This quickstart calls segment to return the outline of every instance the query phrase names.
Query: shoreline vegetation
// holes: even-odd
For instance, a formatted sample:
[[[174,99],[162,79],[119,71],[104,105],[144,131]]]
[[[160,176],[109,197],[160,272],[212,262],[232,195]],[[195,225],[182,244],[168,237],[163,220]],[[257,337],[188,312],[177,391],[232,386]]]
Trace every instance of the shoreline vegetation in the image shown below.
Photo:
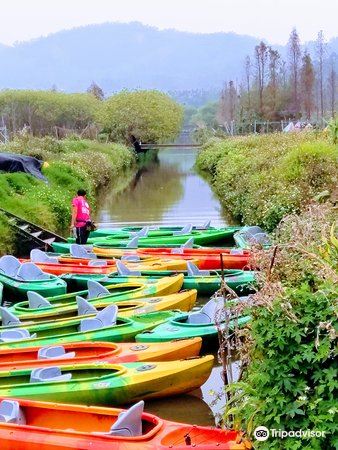
[[[338,147],[323,133],[280,134],[211,140],[201,150],[197,160],[197,167],[211,178],[211,183],[222,202],[244,223],[260,225],[271,232],[273,244],[270,250],[252,249],[252,268],[259,268],[257,274],[259,291],[245,304],[225,307],[229,316],[250,315],[252,319],[249,327],[224,336],[227,348],[235,348],[241,362],[239,381],[226,385],[227,401],[223,416],[225,426],[245,430],[254,441],[254,430],[260,426],[277,430],[309,430],[317,433],[301,439],[292,433],[282,440],[276,434],[264,442],[255,442],[255,447],[262,449],[284,450],[337,448],[337,413],[335,394],[338,280],[337,197]]]

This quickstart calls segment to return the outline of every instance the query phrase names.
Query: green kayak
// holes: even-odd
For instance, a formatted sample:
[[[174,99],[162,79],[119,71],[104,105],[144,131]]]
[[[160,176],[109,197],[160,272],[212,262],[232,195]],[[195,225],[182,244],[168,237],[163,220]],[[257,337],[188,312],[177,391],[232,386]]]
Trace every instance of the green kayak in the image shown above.
[[[42,317],[46,311],[49,315],[51,310],[58,311],[65,311],[73,309],[77,306],[76,299],[77,296],[84,298],[93,305],[101,303],[105,304],[135,299],[143,297],[150,297],[175,293],[179,291],[183,282],[183,275],[178,275],[174,277],[168,277],[147,282],[147,280],[138,280],[138,282],[122,283],[113,284],[108,282],[105,287],[93,280],[87,281],[88,289],[72,293],[46,298],[41,298],[33,294],[29,294],[32,300],[16,303],[8,309],[19,317],[35,314]]]
[[[69,291],[76,291],[84,288],[87,284],[88,280],[95,280],[104,285],[115,283],[135,282],[146,281],[155,281],[162,277],[172,275],[183,272],[184,276],[183,289],[196,289],[199,295],[207,296],[211,295],[219,289],[221,284],[221,271],[211,271],[211,276],[190,276],[185,272],[163,271],[143,271],[140,276],[124,276],[114,272],[106,276],[98,274],[66,274],[61,277],[67,282]],[[240,295],[245,295],[253,291],[255,283],[255,275],[253,271],[231,270],[224,270],[224,279],[228,286]]]
[[[218,332],[215,323],[189,323],[187,322],[189,315],[185,313],[170,319],[151,330],[147,330],[141,333],[136,335],[135,340],[138,342],[160,342],[169,341],[177,339],[183,339],[195,337],[201,337],[203,340],[203,351],[214,347],[215,351],[218,347]],[[236,320],[231,320],[229,324],[230,329],[233,329],[236,324],[241,327],[247,324],[250,320],[250,316],[243,316]],[[221,329],[224,328],[224,322],[221,326]]]
[[[24,398],[42,401],[92,405],[105,405],[109,406],[133,402],[139,399],[145,399],[180,394],[200,387],[206,380],[210,374],[214,358],[211,355],[191,360],[182,360],[177,365],[177,361],[159,362],[148,364],[140,362],[117,364],[72,364],[70,359],[68,365],[46,367],[30,370],[0,371],[0,397]],[[90,448],[90,443],[85,448]]]
[[[55,275],[45,273],[34,264],[30,262],[21,264],[18,259],[10,255],[6,255],[0,258],[0,281],[4,287],[0,291],[0,304],[3,299],[11,302],[27,298],[27,291],[34,291],[40,293],[38,294],[49,296],[58,295],[66,293],[66,283]]]
[[[98,341],[109,342],[124,342],[133,341],[135,335],[149,329],[153,328],[161,323],[178,314],[177,312],[168,311],[156,312],[135,316],[131,319],[127,318],[111,318],[110,309],[114,306],[109,306],[106,310],[108,321],[100,323],[94,318],[75,318],[71,320],[59,321],[48,321],[41,323],[29,325],[27,324],[0,328],[0,351],[4,348],[19,348],[33,346],[44,346],[61,345],[72,342]],[[101,326],[101,328],[90,328],[93,326]]]

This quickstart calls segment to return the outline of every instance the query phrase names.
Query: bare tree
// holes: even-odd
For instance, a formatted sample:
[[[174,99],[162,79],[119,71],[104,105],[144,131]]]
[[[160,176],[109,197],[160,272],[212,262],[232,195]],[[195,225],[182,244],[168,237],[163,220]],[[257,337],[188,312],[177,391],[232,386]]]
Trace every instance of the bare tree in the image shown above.
[[[303,107],[305,112],[306,120],[311,120],[311,116],[313,109],[313,92],[315,80],[314,69],[310,54],[306,50],[302,59],[301,76],[301,83],[302,101]]]
[[[295,28],[291,32],[288,43],[289,60],[291,77],[292,95],[292,111],[296,117],[300,113],[299,90],[298,86],[299,80],[299,70],[301,54],[300,43],[299,37],[297,32]]]
[[[250,55],[245,58],[245,77],[247,96],[247,107],[249,113],[251,109],[251,81],[252,67]]]
[[[265,43],[261,40],[260,44],[255,47],[256,76],[257,81],[259,96],[259,112],[261,117],[263,117],[264,111],[264,102],[263,95],[265,86],[266,76],[266,69],[268,58],[268,48]]]
[[[271,102],[270,101],[271,106],[271,110],[272,116],[276,116],[277,101],[278,83],[278,76],[280,61],[280,56],[278,51],[273,49],[270,46],[268,50],[269,56],[269,91]]]
[[[323,76],[323,71],[324,59],[326,52],[326,46],[324,34],[322,30],[318,33],[316,44],[316,52],[318,60],[318,73],[319,87],[320,109],[321,118],[323,118],[324,114],[324,99]]]
[[[98,100],[103,100],[104,98],[104,93],[102,89],[98,84],[93,81],[89,87],[88,86],[87,93],[94,95]]]
[[[330,57],[330,61],[329,72],[327,80],[327,86],[331,116],[335,117],[336,100],[338,87],[337,84],[337,73],[336,68],[337,60],[337,56],[334,52]]]

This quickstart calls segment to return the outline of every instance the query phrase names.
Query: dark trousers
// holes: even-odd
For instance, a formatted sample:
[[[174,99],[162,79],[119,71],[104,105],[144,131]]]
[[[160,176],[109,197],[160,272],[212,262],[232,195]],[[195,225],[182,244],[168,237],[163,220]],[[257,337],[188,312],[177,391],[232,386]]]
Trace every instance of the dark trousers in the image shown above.
[[[82,245],[86,244],[90,233],[91,232],[87,230],[87,226],[86,225],[82,227],[76,227],[76,243]]]

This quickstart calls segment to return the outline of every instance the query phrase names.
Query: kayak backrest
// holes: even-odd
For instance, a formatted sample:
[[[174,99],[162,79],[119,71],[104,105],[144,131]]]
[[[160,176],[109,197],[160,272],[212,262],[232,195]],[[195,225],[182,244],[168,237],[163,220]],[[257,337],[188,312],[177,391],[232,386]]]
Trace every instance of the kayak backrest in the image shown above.
[[[89,251],[88,250],[87,248],[81,245],[77,244],[71,244],[70,247],[70,253],[73,257],[77,258],[92,259],[96,259],[97,257],[97,255],[96,254]]]
[[[64,347],[62,346],[49,346],[47,347],[43,347],[38,350],[38,359],[47,359],[60,358],[64,359],[69,358],[74,358],[76,353],[74,352],[66,352]]]
[[[90,314],[94,314],[98,312],[94,305],[91,304],[81,296],[76,296],[77,308],[78,312],[78,316],[86,315]]]
[[[187,267],[188,275],[191,276],[210,276],[210,272],[207,270],[200,270],[193,262],[189,261],[187,261]]]
[[[188,316],[187,323],[194,324],[199,324],[214,323],[217,314],[224,306],[224,302],[223,298],[217,298],[216,302],[213,298],[209,301],[198,311],[194,313],[190,313]]]
[[[99,267],[106,267],[108,264],[106,260],[93,259],[88,262],[88,266]]]
[[[116,260],[116,265],[118,273],[121,276],[141,276],[141,272],[139,271],[133,271],[128,268],[125,264],[120,261]]]
[[[46,273],[45,273],[37,266],[34,263],[30,262],[26,262],[28,263],[23,263],[20,267],[15,278],[19,280],[26,281],[36,281],[50,279],[50,275]]]
[[[180,254],[184,253],[184,249],[189,248],[193,248],[194,243],[194,239],[195,238],[191,237],[183,244],[180,247],[176,248],[172,248],[171,251],[172,254]]]
[[[230,255],[242,255],[244,254],[243,249],[231,248],[230,251]]]
[[[20,424],[26,424],[26,420],[23,412],[18,402],[13,400],[2,400],[0,403],[0,422]]]
[[[80,321],[79,331],[84,332],[102,328],[115,325],[116,324],[118,308],[116,305],[109,305],[98,313],[94,318],[85,318]]]
[[[138,262],[140,261],[140,257],[139,256],[135,254],[136,255],[125,255],[121,257],[121,261],[126,260],[124,261]]]
[[[140,237],[136,236],[134,238],[129,241],[126,245],[126,248],[137,248],[138,246],[138,242],[139,238]]]
[[[27,294],[28,299],[29,309],[37,309],[48,308],[52,306],[50,302],[42,296],[39,294],[33,291],[28,291]]]
[[[14,314],[7,309],[9,308],[1,307],[0,308],[1,314],[2,326],[19,325],[21,322],[19,318]]]
[[[18,259],[11,255],[5,255],[0,258],[0,273],[2,273],[10,277],[15,277],[21,265],[20,261]]]
[[[178,236],[187,234],[191,233],[192,229],[193,229],[193,225],[191,224],[186,224],[181,230],[173,232],[173,236]]]
[[[211,224],[211,219],[203,223],[202,228],[205,229],[209,229]]]
[[[117,420],[112,426],[108,434],[115,436],[119,436],[134,437],[142,435],[142,416],[144,408],[144,401],[140,401],[134,405],[126,411],[120,413]]]
[[[149,233],[149,227],[143,227],[141,230],[135,233],[134,232],[134,236],[139,237],[147,237]]]
[[[39,249],[32,249],[30,253],[30,258],[31,262],[38,263],[58,263],[58,258],[49,256],[46,252],[44,252]]]
[[[72,376],[72,373],[70,373],[62,374],[61,370],[59,367],[53,366],[54,367],[39,368],[33,369],[30,376],[30,383],[46,382],[50,382],[59,381],[57,382],[67,381],[71,380]]]
[[[93,280],[88,280],[87,282],[88,292],[87,299],[92,299],[105,296],[110,295],[110,293],[108,289],[107,289],[98,282]]]
[[[26,329],[15,328],[17,329],[12,329],[0,331],[0,342],[9,342],[13,341],[29,339],[29,338],[33,339],[37,336],[34,334],[30,335],[29,331]]]

